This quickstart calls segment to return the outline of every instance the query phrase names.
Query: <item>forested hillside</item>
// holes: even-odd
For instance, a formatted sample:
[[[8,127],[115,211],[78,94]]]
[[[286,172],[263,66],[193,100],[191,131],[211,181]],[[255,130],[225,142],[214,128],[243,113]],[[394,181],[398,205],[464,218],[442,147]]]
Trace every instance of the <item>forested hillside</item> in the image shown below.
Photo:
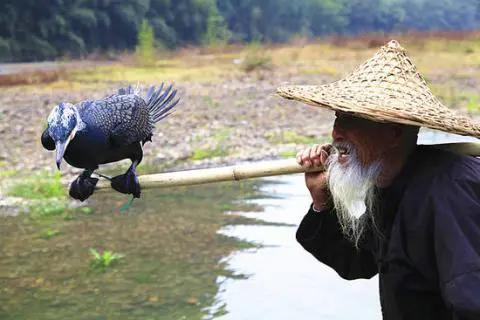
[[[333,34],[355,34],[374,31],[397,32],[412,30],[470,30],[480,28],[480,0],[270,0],[0,0],[0,61],[34,61],[57,58],[61,56],[80,57],[95,51],[128,50],[135,48],[138,32],[143,20],[147,20],[153,28],[158,47],[174,48],[186,45],[207,45],[218,42],[270,41],[279,43],[298,35],[312,37]]]

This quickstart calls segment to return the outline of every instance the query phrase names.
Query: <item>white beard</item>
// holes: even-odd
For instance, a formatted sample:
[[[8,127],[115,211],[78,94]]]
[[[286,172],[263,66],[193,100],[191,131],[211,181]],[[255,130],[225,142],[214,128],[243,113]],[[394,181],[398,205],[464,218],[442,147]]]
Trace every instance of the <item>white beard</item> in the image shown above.
[[[349,157],[347,163],[342,164],[338,161],[339,157],[339,153],[335,151],[329,156],[327,165],[328,179],[328,184],[336,212],[343,234],[357,246],[365,228],[365,222],[369,219],[358,219],[365,213],[371,213],[374,205],[375,199],[374,189],[376,181],[381,171],[381,167],[380,163],[374,163],[365,168],[358,159],[356,152],[351,144],[344,142],[340,145],[348,150]],[[369,218],[373,220],[373,214]]]

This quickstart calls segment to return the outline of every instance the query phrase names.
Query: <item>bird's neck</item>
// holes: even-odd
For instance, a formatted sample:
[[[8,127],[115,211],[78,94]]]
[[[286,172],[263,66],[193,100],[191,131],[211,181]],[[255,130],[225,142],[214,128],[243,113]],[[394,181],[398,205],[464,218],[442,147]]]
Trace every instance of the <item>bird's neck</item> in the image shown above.
[[[82,131],[86,126],[85,122],[83,121],[80,115],[80,113],[77,107],[75,107],[75,108],[76,126],[74,130],[77,131]]]

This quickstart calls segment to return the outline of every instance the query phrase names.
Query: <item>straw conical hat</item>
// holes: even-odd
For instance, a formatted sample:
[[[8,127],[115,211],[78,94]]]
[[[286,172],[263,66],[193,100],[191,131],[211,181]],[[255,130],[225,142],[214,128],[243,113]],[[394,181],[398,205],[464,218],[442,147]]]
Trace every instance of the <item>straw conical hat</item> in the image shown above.
[[[458,114],[443,105],[430,91],[424,79],[419,73],[405,51],[396,40],[392,40],[387,45],[382,47],[373,57],[343,79],[326,85],[316,86],[286,86],[277,89],[277,93],[283,97],[300,101],[316,106],[328,108],[337,111],[347,112],[356,116],[379,122],[389,122],[426,127],[463,135],[480,137],[480,124]]]

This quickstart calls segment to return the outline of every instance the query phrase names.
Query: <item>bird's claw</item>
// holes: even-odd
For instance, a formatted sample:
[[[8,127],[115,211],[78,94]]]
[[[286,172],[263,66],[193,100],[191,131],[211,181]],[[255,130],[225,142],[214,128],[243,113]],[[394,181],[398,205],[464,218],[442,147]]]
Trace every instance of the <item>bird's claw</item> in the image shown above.
[[[134,198],[140,198],[141,189],[138,178],[133,171],[127,171],[125,174],[114,177],[111,180],[111,184],[112,188],[119,192],[126,194],[132,194]]]
[[[99,179],[88,176],[82,175],[79,176],[71,183],[69,191],[69,195],[73,198],[78,200],[83,201],[90,197],[93,193],[96,185]]]

